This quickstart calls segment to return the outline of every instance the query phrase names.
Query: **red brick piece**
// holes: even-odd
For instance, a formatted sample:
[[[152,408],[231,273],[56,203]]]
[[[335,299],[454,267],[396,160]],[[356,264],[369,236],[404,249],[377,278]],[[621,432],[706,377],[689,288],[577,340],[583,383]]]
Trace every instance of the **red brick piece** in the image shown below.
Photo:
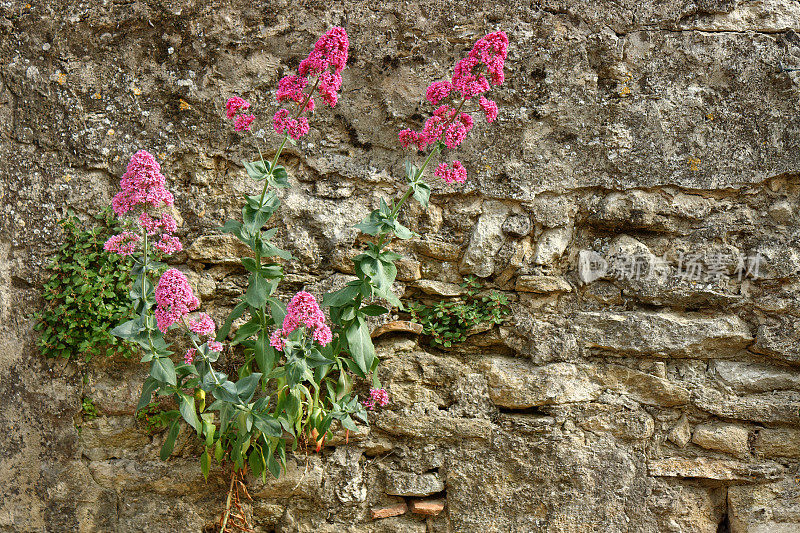
[[[371,515],[373,520],[391,517],[401,515],[407,512],[408,508],[405,502],[393,506],[371,510]]]
[[[445,504],[445,500],[439,499],[432,499],[430,500],[412,500],[410,504],[410,508],[413,513],[429,516],[437,516],[444,508]]]

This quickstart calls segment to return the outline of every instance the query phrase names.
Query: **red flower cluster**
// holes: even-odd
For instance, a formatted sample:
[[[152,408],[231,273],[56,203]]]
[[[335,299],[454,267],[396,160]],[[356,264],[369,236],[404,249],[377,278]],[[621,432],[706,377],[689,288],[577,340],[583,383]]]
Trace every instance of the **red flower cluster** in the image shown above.
[[[297,75],[286,76],[280,80],[276,98],[279,102],[295,102],[299,105],[305,104],[301,112],[314,111],[315,103],[311,94],[302,92],[308,86],[310,77],[318,77],[316,86],[322,101],[332,107],[338,102],[338,92],[342,83],[341,73],[347,62],[349,41],[346,31],[340,27],[334,27],[319,39],[309,56],[300,63]],[[309,132],[308,119],[302,116],[292,117],[287,109],[280,109],[273,117],[274,130],[280,134],[287,133],[294,139],[298,139]]]
[[[120,182],[121,190],[112,200],[112,207],[119,218],[139,208],[157,211],[165,205],[174,205],[173,195],[166,189],[164,176],[160,173],[160,166],[152,154],[144,150],[139,150],[132,157]],[[182,245],[179,239],[173,235],[177,228],[176,220],[167,213],[162,213],[156,218],[144,210],[139,215],[138,220],[140,227],[149,235],[159,235],[161,239],[153,244],[154,248],[165,254],[173,254],[182,250]],[[122,255],[131,255],[134,251],[141,237],[128,231],[111,237],[104,245],[104,250]]]
[[[441,141],[451,150],[461,144],[473,126],[473,120],[470,115],[460,111],[466,102],[476,96],[480,96],[478,106],[484,113],[486,120],[490,123],[497,119],[498,112],[497,103],[482,96],[494,85],[502,84],[504,80],[504,62],[507,56],[508,38],[502,30],[488,34],[477,41],[467,56],[456,64],[451,81],[438,81],[431,84],[426,91],[426,98],[432,105],[438,105],[456,91],[460,93],[462,100],[459,106],[441,105],[425,123],[422,132],[406,129],[399,132],[399,139],[404,148],[414,145],[419,150],[424,150],[429,146]],[[453,161],[453,169],[448,169],[446,164],[441,164],[434,173],[449,183],[462,182],[466,179],[466,171],[459,161]]]
[[[236,131],[252,131],[250,126],[256,117],[251,114],[245,114],[244,111],[248,109],[251,104],[247,101],[240,97],[236,96],[230,98],[226,104],[226,113],[228,119],[235,120],[234,127]]]

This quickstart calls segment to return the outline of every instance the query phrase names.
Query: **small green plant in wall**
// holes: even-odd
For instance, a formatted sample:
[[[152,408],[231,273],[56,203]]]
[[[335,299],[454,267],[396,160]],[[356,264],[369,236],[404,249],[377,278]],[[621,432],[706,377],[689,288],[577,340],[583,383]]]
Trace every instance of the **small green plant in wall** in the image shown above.
[[[413,301],[409,306],[411,320],[423,326],[423,334],[431,336],[431,345],[448,348],[457,343],[464,342],[469,334],[481,325],[495,325],[503,323],[510,313],[507,298],[504,294],[493,291],[485,294],[481,293],[481,284],[475,276],[466,277],[461,285],[465,290],[464,299],[441,301],[429,306]]]
[[[61,358],[89,360],[95,355],[110,355],[116,352],[131,354],[130,348],[110,333],[111,329],[131,314],[128,296],[131,260],[103,250],[103,244],[116,230],[116,219],[109,208],[94,216],[93,227],[87,228],[72,213],[58,223],[63,228],[64,242],[48,267],[52,273],[43,286],[44,308],[34,313],[33,317],[36,321],[34,328],[41,333],[38,340],[38,346],[42,354],[49,358]]]

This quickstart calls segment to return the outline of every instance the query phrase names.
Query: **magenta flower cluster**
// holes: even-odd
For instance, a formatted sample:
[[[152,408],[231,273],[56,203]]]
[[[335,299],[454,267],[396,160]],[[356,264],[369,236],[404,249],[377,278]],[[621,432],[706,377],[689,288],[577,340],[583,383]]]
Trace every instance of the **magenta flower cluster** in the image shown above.
[[[165,178],[160,171],[160,166],[152,154],[144,150],[139,150],[132,157],[120,182],[121,191],[112,198],[112,207],[118,217],[122,217],[135,207],[140,206],[159,208],[164,204],[169,206],[174,204],[173,195],[165,188]]]
[[[182,243],[173,234],[177,229],[177,223],[171,215],[163,212],[154,218],[148,211],[158,211],[165,206],[174,205],[174,197],[166,188],[164,176],[160,173],[160,166],[152,154],[144,150],[139,150],[132,157],[120,182],[121,190],[112,200],[112,207],[118,217],[122,218],[130,212],[142,208],[138,218],[139,227],[149,236],[159,235],[160,239],[152,244],[154,248],[164,254],[173,254],[182,250]],[[137,235],[127,230],[122,233],[111,237],[103,246],[106,251],[130,256],[135,250],[136,244],[142,239]]]
[[[299,108],[294,117],[290,115],[289,109],[281,109],[274,114],[273,123],[275,131],[280,134],[287,134],[294,139],[298,139],[309,132],[308,118],[300,116],[303,112],[315,110],[315,103],[311,92],[305,94],[304,90],[310,83],[309,78],[317,77],[315,86],[324,103],[332,107],[338,102],[338,92],[342,83],[341,73],[347,62],[349,41],[346,31],[340,27],[333,27],[317,41],[310,55],[301,62],[298,68],[298,75],[285,76],[279,82],[276,98],[279,102],[295,102]]]
[[[131,255],[135,251],[136,245],[140,240],[140,237],[136,234],[129,231],[123,231],[121,234],[115,235],[107,240],[104,245],[104,250],[108,252],[116,253],[123,256]]]
[[[382,389],[370,389],[370,397],[361,403],[369,410],[374,410],[376,406],[386,406],[389,402],[389,398],[388,393],[385,389],[381,388]]]
[[[441,141],[451,150],[462,143],[474,124],[472,117],[462,110],[466,102],[479,95],[477,108],[483,112],[487,122],[492,123],[498,116],[498,104],[482,95],[490,90],[492,85],[502,84],[504,80],[504,62],[507,56],[508,38],[502,30],[488,34],[477,41],[468,55],[457,63],[451,81],[436,81],[426,89],[426,98],[433,105],[439,105],[431,117],[427,119],[421,132],[406,128],[399,133],[399,139],[404,149],[414,145],[420,151]],[[446,165],[440,165],[435,174],[449,183],[466,181],[466,171],[459,161],[454,161],[452,169],[448,170]],[[462,100],[457,106],[439,104],[454,93],[459,93]]]
[[[251,125],[255,118],[255,115],[244,113],[251,105],[249,102],[238,96],[234,96],[229,99],[226,104],[226,114],[228,119],[234,120],[234,129],[237,131],[251,131]]]
[[[190,312],[198,309],[200,303],[193,291],[185,275],[177,269],[173,268],[166,271],[160,278],[155,290],[155,298],[157,306],[155,314],[158,329],[165,334],[170,326],[180,321]]]
[[[454,160],[450,168],[447,163],[440,163],[434,172],[434,175],[439,178],[450,184],[455,183],[463,183],[466,181],[467,173],[466,169],[459,160]]]
[[[270,345],[279,350],[283,350],[285,346],[285,338],[299,327],[306,327],[311,332],[313,340],[322,346],[326,346],[332,339],[332,333],[330,329],[325,323],[325,316],[313,295],[302,290],[293,297],[288,305],[282,327],[273,333],[270,338]]]

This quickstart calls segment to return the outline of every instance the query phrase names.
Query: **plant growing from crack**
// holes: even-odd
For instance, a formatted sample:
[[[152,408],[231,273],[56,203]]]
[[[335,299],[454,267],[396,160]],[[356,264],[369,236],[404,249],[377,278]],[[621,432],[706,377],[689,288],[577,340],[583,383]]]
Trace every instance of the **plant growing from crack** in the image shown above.
[[[220,230],[235,236],[248,247],[252,255],[241,258],[241,266],[250,273],[246,290],[219,329],[207,314],[189,315],[200,307],[186,277],[179,269],[169,269],[155,257],[180,250],[181,244],[173,235],[176,220],[165,210],[175,202],[155,159],[142,149],[133,156],[112,206],[119,217],[138,212],[137,227],[127,218],[129,229],[109,240],[105,248],[132,257],[135,280],[130,294],[135,317],[115,328],[112,333],[139,347],[150,368],[137,410],[148,407],[153,395],[173,397],[179,408],[171,419],[160,457],[169,458],[183,420],[195,431],[203,447],[200,462],[203,475],[208,477],[212,457],[219,462],[230,461],[232,469],[231,487],[219,531],[227,529],[235,480],[246,469],[265,480],[267,471],[277,478],[285,467],[287,446],[321,449],[335,420],[346,432],[357,429],[356,420],[368,424],[367,410],[389,403],[377,375],[378,361],[367,324],[368,319],[403,305],[391,289],[397,273],[395,263],[401,256],[388,248],[394,239],[411,239],[413,232],[398,221],[401,210],[411,197],[427,208],[432,188],[422,177],[436,155],[460,145],[474,124],[470,113],[483,112],[490,123],[497,117],[497,105],[483,95],[502,81],[508,42],[504,32],[494,32],[477,41],[467,57],[457,63],[452,80],[436,82],[427,89],[427,100],[438,107],[419,132],[407,129],[399,133],[400,143],[426,155],[420,167],[409,160],[404,167],[408,186],[399,199],[380,199],[380,206],[354,227],[372,237],[363,253],[352,258],[356,279],[322,298],[327,317],[314,295],[299,291],[286,306],[274,296],[285,272],[279,260],[290,261],[292,254],[271,244],[278,228],[264,229],[280,205],[278,190],[289,186],[287,170],[278,163],[284,148],[309,132],[308,114],[316,108],[315,95],[332,108],[337,104],[349,47],[348,35],[336,26],[319,39],[310,55],[300,63],[297,75],[285,76],[279,83],[275,99],[290,106],[274,113],[273,128],[283,138],[271,159],[265,159],[261,150],[257,160],[242,162],[249,177],[260,185],[260,191],[244,197],[241,220],[227,220]],[[228,99],[225,112],[237,131],[249,132],[256,116],[249,113],[250,103],[238,96]],[[239,347],[244,356],[235,379],[213,368],[225,348]],[[164,334],[174,327],[184,332],[192,346],[176,365]],[[433,174],[448,183],[466,181],[466,170],[460,161],[439,164]],[[360,402],[353,390],[354,378],[371,379],[370,397]],[[234,322],[245,320],[232,334]]]

